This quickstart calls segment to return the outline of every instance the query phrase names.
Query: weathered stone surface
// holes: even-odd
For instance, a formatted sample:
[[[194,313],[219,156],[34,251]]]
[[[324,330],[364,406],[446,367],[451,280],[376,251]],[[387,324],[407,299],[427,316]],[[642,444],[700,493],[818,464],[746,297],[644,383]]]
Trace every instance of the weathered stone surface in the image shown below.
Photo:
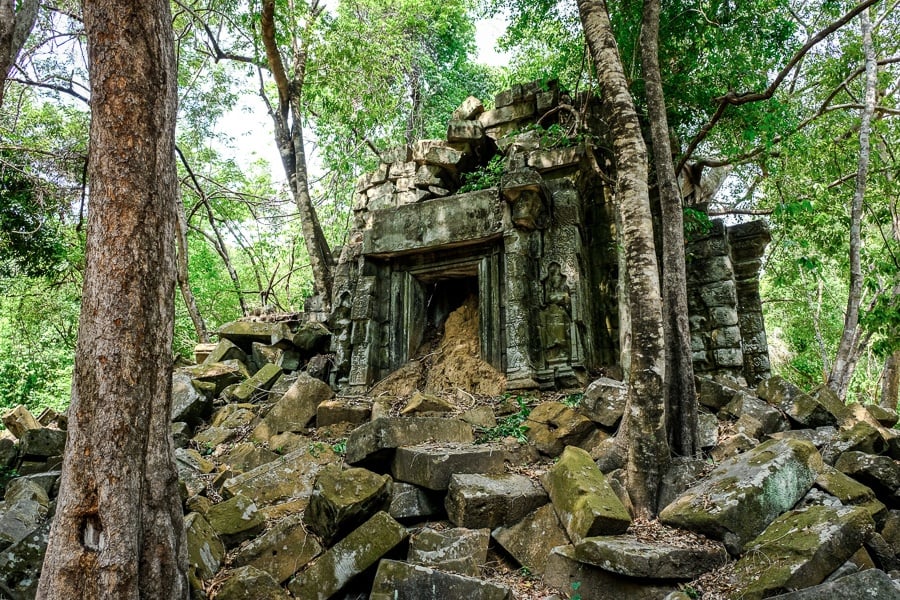
[[[698,443],[701,448],[710,448],[716,445],[718,441],[718,420],[716,416],[708,412],[700,411],[698,414]]]
[[[805,427],[814,427],[837,424],[837,418],[828,411],[823,404],[813,397],[803,392],[800,388],[777,375],[763,381],[758,385],[757,390],[759,397],[782,410],[794,421]]]
[[[29,430],[36,429],[41,429],[41,425],[24,405],[17,405],[17,406],[3,414],[2,420],[6,428],[17,438],[21,439],[24,433]]]
[[[776,519],[762,534],[747,545],[747,553],[735,564],[735,580],[745,600],[757,600],[794,589],[817,585],[854,554],[875,526],[868,513],[863,508],[834,508],[822,506],[814,506],[801,511],[791,511]]]
[[[181,421],[195,425],[209,416],[212,405],[211,401],[206,395],[199,392],[193,384],[193,379],[187,372],[175,371],[172,376],[172,421]]]
[[[66,432],[55,429],[45,428],[38,429],[29,429],[24,431],[20,439],[19,452],[21,457],[25,459],[46,459],[50,457],[61,456],[64,450],[66,439]]]
[[[12,593],[17,594],[19,598],[35,598],[39,575],[48,543],[50,520],[21,540],[0,553],[0,579]]]
[[[535,108],[534,101],[530,102],[519,102],[484,112],[478,115],[478,119],[482,126],[486,129],[507,123],[518,121],[533,116]]]
[[[527,161],[528,166],[542,172],[563,168],[575,166],[585,157],[585,150],[582,144],[573,146],[552,148],[536,150],[528,154]]]
[[[841,577],[832,581],[804,589],[769,597],[772,600],[860,600],[864,599],[879,600],[886,600],[900,598],[900,585],[883,571],[876,569],[869,569]]]
[[[246,472],[277,459],[279,456],[273,452],[250,442],[242,442],[237,444],[221,457],[222,464],[228,465],[232,471],[240,473]]]
[[[744,544],[759,534],[779,515],[793,506],[810,488],[823,467],[821,456],[811,443],[800,440],[771,440],[744,454],[736,456],[722,463],[704,479],[662,510],[659,516],[661,522],[701,533],[724,542],[732,554],[740,553]]]
[[[407,560],[413,563],[442,570],[475,577],[480,576],[482,567],[486,563],[490,534],[489,529],[477,529],[457,528],[437,530],[426,527],[411,536]]]
[[[312,566],[296,575],[287,586],[295,597],[312,600],[326,600],[343,588],[352,578],[374,564],[384,555],[407,537],[408,533],[404,527],[392,519],[387,513],[379,512],[365,523],[347,536],[318,558]]]
[[[663,476],[660,487],[658,504],[660,508],[664,508],[691,487],[705,474],[707,466],[706,461],[700,458],[684,457],[675,457],[671,461],[667,471]]]
[[[332,400],[327,400],[319,403],[316,413],[316,423],[319,428],[340,423],[349,423],[355,425],[360,425],[370,420],[372,405],[371,401],[339,398]]]
[[[223,362],[227,360],[238,360],[243,363],[247,364],[248,360],[246,352],[233,342],[231,340],[222,338],[215,346],[202,362],[204,364]]]
[[[365,469],[357,468],[342,470],[339,465],[331,464],[321,470],[316,480],[308,506],[305,512],[304,521],[312,531],[319,534],[325,544],[329,545],[334,541],[368,519],[377,512],[387,509],[390,503],[392,481],[388,475],[378,475]]]
[[[531,572],[541,576],[544,572],[548,558],[548,550],[554,547],[569,544],[569,539],[552,505],[545,504],[534,511],[515,524],[507,527],[500,527],[491,532],[494,539],[521,565],[528,568]]]
[[[737,433],[726,438],[722,439],[718,445],[710,451],[710,457],[717,462],[721,462],[727,459],[750,450],[758,445],[759,441],[748,436],[742,433]]]
[[[385,417],[374,420],[355,429],[348,438],[346,446],[346,461],[352,464],[360,462],[383,450],[394,449],[403,446],[413,446],[429,442],[454,442],[469,443],[474,441],[471,426],[464,422],[454,419],[423,417],[389,418]]]
[[[557,456],[562,453],[566,446],[576,446],[585,440],[594,429],[592,421],[559,402],[543,402],[534,408],[529,415],[525,423],[528,428],[526,435],[529,441],[533,445],[541,452],[550,456]]]
[[[221,339],[226,339],[241,347],[249,350],[253,342],[257,342],[268,344],[271,342],[272,334],[274,329],[280,326],[280,323],[276,323],[259,321],[245,321],[241,320],[225,324],[217,332]]]
[[[216,600],[287,600],[288,596],[270,574],[251,566],[245,566],[234,570],[218,590],[215,596]]]
[[[457,526],[471,528],[493,528],[503,525],[509,525],[516,522],[535,509],[547,502],[547,495],[535,482],[525,476],[514,474],[487,475],[477,474],[460,474],[452,476],[445,503],[449,520]]]
[[[246,402],[251,402],[267,396],[268,391],[283,372],[279,366],[272,364],[266,364],[261,368],[252,376],[241,383],[230,391],[230,397],[232,401],[241,403]]]
[[[859,421],[851,427],[837,432],[822,450],[823,460],[829,464],[833,464],[842,453],[850,451],[863,452],[869,454],[883,454],[887,449],[887,444],[878,429],[867,422]]]
[[[865,404],[865,408],[869,413],[874,418],[883,426],[887,428],[891,428],[895,426],[900,418],[896,410],[892,410],[876,404]]]
[[[389,511],[390,516],[396,519],[405,519],[409,518],[416,519],[439,514],[443,509],[443,498],[436,493],[425,490],[417,486],[396,480],[393,485],[392,496]]]
[[[233,561],[234,566],[249,565],[266,572],[279,583],[284,582],[322,552],[322,548],[313,535],[308,532],[303,524],[303,514],[292,514],[279,521],[264,533],[240,548]]]
[[[304,355],[308,355],[326,351],[330,343],[331,333],[323,324],[315,321],[311,321],[294,327],[288,324],[281,324],[280,328],[274,332],[270,343],[278,343],[279,338],[289,342]]]
[[[879,498],[893,508],[900,506],[900,463],[886,456],[875,456],[860,452],[844,452],[835,463],[835,468],[841,472],[872,488]]]
[[[249,498],[241,495],[237,495],[229,499],[214,505],[206,512],[206,518],[212,528],[227,547],[232,547],[262,531],[265,525],[265,519],[259,511],[255,502]]]
[[[447,136],[447,140],[451,142],[476,142],[481,141],[484,137],[484,129],[480,122],[476,120],[459,120],[453,119],[448,123]]]
[[[424,444],[416,446],[398,448],[391,465],[391,473],[395,479],[433,490],[447,490],[452,475],[469,473],[492,474],[504,473],[508,453],[501,444]]]
[[[446,600],[452,598],[474,600],[512,600],[513,596],[508,588],[489,582],[470,577],[435,570],[424,566],[386,559],[380,562],[372,589],[371,600]]]
[[[206,519],[200,513],[192,512],[185,517],[189,574],[193,589],[202,589],[202,582],[209,580],[218,572],[225,555],[225,548],[215,531]]]
[[[222,487],[222,493],[227,497],[242,495],[253,498],[258,505],[262,506],[293,498],[307,500],[312,490],[315,477],[324,465],[335,461],[335,456],[330,447],[324,446],[313,451],[309,448],[300,449],[226,481]]]
[[[695,377],[695,383],[698,394],[698,400],[700,404],[715,411],[717,411],[731,402],[734,398],[735,393],[742,390],[741,386],[736,381],[725,378],[714,378],[707,376],[698,376]]]
[[[752,417],[761,424],[761,433],[770,434],[790,429],[790,424],[783,414],[779,410],[747,392],[736,392],[729,403],[719,411],[720,418],[732,418],[737,419],[744,416]]]
[[[575,558],[580,561],[600,567],[608,571],[622,575],[647,579],[692,579],[725,564],[728,560],[728,554],[723,544],[719,547],[686,548],[669,545],[664,542],[646,543],[629,536],[599,536],[586,538],[575,545]]]
[[[477,118],[480,114],[484,112],[484,107],[482,101],[472,96],[468,96],[452,114],[452,119],[457,120],[468,120]]]
[[[283,396],[267,414],[265,420],[273,434],[281,433],[286,431],[295,432],[303,431],[317,414],[318,405],[334,396],[332,389],[325,383],[306,374],[302,373]]]
[[[595,566],[586,564],[576,560],[573,545],[554,547],[549,553],[546,569],[543,579],[545,583],[564,597],[572,597],[574,583],[583,600],[658,600],[679,587],[676,582],[649,581],[620,576]]]
[[[189,444],[192,434],[190,426],[186,423],[182,422],[173,422],[170,428],[175,448],[185,448]]]
[[[497,425],[496,418],[492,409],[490,406],[478,406],[461,414],[460,419],[475,427],[483,429],[491,429]]]
[[[815,482],[815,487],[837,498],[842,504],[868,507],[872,516],[884,509],[884,505],[877,501],[875,494],[872,489],[860,483],[851,477],[826,464]]]
[[[212,426],[201,431],[194,436],[193,441],[202,449],[210,451],[214,449],[219,445],[227,442],[237,434],[235,430],[222,427],[216,427]]]
[[[194,380],[194,386],[199,389],[209,385],[209,397],[218,396],[225,388],[241,381],[248,376],[244,363],[236,360],[230,360],[223,362],[207,363],[182,369]]]
[[[453,411],[455,407],[451,403],[444,399],[433,394],[427,394],[416,391],[401,411],[401,414],[406,415],[433,412],[445,413]]]
[[[623,533],[631,523],[631,517],[587,452],[570,446],[565,449],[558,462],[542,477],[542,483],[547,490],[554,507],[571,540],[576,543],[586,537],[600,535],[613,535]]]

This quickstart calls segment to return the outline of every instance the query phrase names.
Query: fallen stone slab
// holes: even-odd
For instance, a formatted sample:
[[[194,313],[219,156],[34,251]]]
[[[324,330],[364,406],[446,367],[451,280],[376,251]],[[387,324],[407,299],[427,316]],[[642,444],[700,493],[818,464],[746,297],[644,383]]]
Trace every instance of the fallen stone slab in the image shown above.
[[[863,452],[869,454],[882,454],[888,449],[888,445],[878,428],[864,421],[858,421],[851,426],[835,433],[827,445],[822,449],[823,461],[833,465],[843,452]]]
[[[322,552],[322,547],[315,538],[303,525],[303,514],[292,514],[279,521],[265,532],[240,548],[233,560],[234,566],[244,566],[249,565],[268,573],[279,583],[283,583]]]
[[[324,465],[335,462],[336,456],[330,447],[323,445],[321,447],[313,446],[297,450],[247,472],[226,480],[221,489],[222,494],[227,498],[239,495],[251,496],[260,507],[289,499],[301,499],[307,502],[317,475]]]
[[[547,495],[539,484],[524,476],[516,474],[485,475],[481,474],[459,474],[452,476],[445,503],[449,520],[456,526],[478,529],[483,528],[493,529],[499,526],[513,524],[538,507],[547,503]]]
[[[437,530],[426,527],[410,537],[410,545],[407,558],[409,562],[446,571],[474,577],[480,576],[482,568],[487,560],[487,552],[491,534],[488,529],[478,529],[456,528]]]
[[[836,569],[856,553],[874,527],[874,522],[865,509],[856,507],[836,508],[824,506],[814,506],[804,510],[787,512],[776,520],[759,536],[747,545],[746,553],[734,566],[734,579],[745,600],[759,600],[776,594],[817,585]]]
[[[64,451],[67,436],[65,431],[47,428],[25,430],[20,438],[19,453],[23,459],[39,459],[39,460],[62,455]]]
[[[25,431],[36,429],[41,429],[41,425],[24,405],[20,404],[3,414],[2,419],[4,425],[16,438],[21,439]]]
[[[695,385],[698,395],[698,403],[716,412],[731,402],[737,392],[744,391],[744,387],[738,382],[730,378],[719,376],[714,377],[697,375],[695,378]]]
[[[321,470],[316,480],[304,517],[304,522],[321,537],[324,544],[329,545],[335,540],[370,518],[377,512],[387,509],[390,503],[392,480],[388,475],[379,475],[362,468],[354,468],[343,470],[336,464],[328,464]]]
[[[196,512],[191,512],[185,518],[184,524],[186,533],[189,573],[192,588],[199,590],[204,588],[202,583],[212,578],[219,570],[225,555],[225,548],[218,536],[209,523],[202,515]]]
[[[303,431],[316,416],[319,404],[330,399],[335,395],[333,391],[327,384],[304,373],[299,376],[285,393],[276,403],[266,415],[265,420],[272,434]]]
[[[258,569],[252,566],[245,566],[234,570],[214,595],[217,600],[288,600],[288,596],[285,592],[269,573]]]
[[[751,417],[760,423],[760,433],[765,434],[772,434],[778,432],[790,430],[790,423],[781,411],[747,392],[734,392],[731,402],[721,409],[719,413],[720,418],[728,418],[739,419],[745,417]]]
[[[744,544],[758,535],[776,518],[791,507],[805,495],[823,468],[822,459],[814,445],[806,440],[769,440],[754,449],[723,462],[705,478],[663,509],[659,516],[661,523],[694,531],[722,541],[732,554],[740,554]]]
[[[262,531],[265,526],[265,520],[254,501],[242,495],[237,495],[229,499],[214,505],[206,512],[206,518],[212,528],[227,547],[232,547]]]
[[[316,415],[316,421],[317,427],[324,427],[340,423],[349,423],[355,425],[360,425],[370,420],[372,409],[372,402],[368,401],[353,399],[338,398],[333,400],[327,400],[318,404]]]
[[[268,463],[279,458],[277,454],[250,442],[242,442],[233,446],[228,452],[221,456],[221,463],[229,466],[231,470],[237,473],[243,473]]]
[[[835,469],[853,478],[872,489],[881,500],[893,508],[900,507],[900,463],[886,456],[877,456],[861,452],[844,452],[835,463]]]
[[[208,388],[210,397],[217,396],[227,387],[240,382],[248,376],[243,362],[235,360],[229,360],[224,362],[206,363],[189,367],[183,369],[193,380],[193,384],[199,390]]]
[[[368,521],[344,538],[333,547],[319,557],[313,565],[296,575],[288,584],[288,588],[295,597],[307,600],[326,600],[342,589],[351,579],[371,566],[408,536],[406,529],[384,512],[379,512]]]
[[[378,458],[374,455],[404,446],[413,446],[430,442],[445,443],[451,442],[470,443],[474,441],[472,426],[460,420],[430,417],[382,417],[356,428],[347,439],[345,457],[348,463],[354,464],[369,459]]]
[[[646,543],[629,536],[600,536],[586,538],[574,546],[576,560],[600,567],[608,571],[622,575],[648,579],[692,579],[721,566],[728,561],[728,554],[724,545],[687,548],[670,545],[664,542],[656,543]]]
[[[588,385],[579,403],[579,411],[592,421],[608,428],[614,427],[621,418],[624,412],[627,395],[627,387],[625,383],[605,377],[601,377]]]
[[[513,596],[510,590],[503,586],[471,577],[439,571],[425,566],[385,559],[380,562],[370,596],[370,600],[442,600],[455,599],[478,600],[512,600]]]
[[[498,474],[504,472],[508,454],[502,445],[496,444],[426,444],[410,447],[397,448],[391,467],[391,473],[395,479],[433,490],[445,490],[449,485],[451,476],[455,474]]]
[[[548,549],[557,546],[566,545],[570,543],[569,539],[552,505],[545,504],[511,526],[497,528],[492,533],[493,538],[522,566],[527,568],[530,572],[539,575],[544,574],[548,556]]]
[[[829,412],[821,402],[798,387],[779,376],[774,376],[759,383],[757,390],[759,397],[783,411],[791,419],[802,426],[813,428],[826,425],[836,425],[838,421],[837,417]]]
[[[586,537],[600,535],[612,535],[624,533],[632,521],[627,510],[588,453],[581,449],[570,446],[564,450],[557,463],[542,476],[542,482],[559,517],[571,540],[576,543]]]
[[[231,340],[222,338],[215,346],[202,362],[204,364],[223,362],[227,360],[238,360],[246,364],[248,360],[246,352],[233,342]]]
[[[268,391],[283,373],[282,368],[269,362],[261,368],[249,378],[245,380],[230,390],[227,395],[232,402],[243,403],[252,402],[268,395]]]
[[[229,340],[236,345],[249,351],[253,342],[257,342],[265,344],[271,343],[273,333],[280,328],[281,324],[261,321],[238,320],[224,325],[217,332],[220,338]]]
[[[172,405],[171,420],[175,422],[182,421],[196,426],[201,420],[208,418],[213,404],[210,399],[196,388],[193,383],[194,379],[190,374],[176,370],[172,376]]]
[[[390,516],[396,519],[419,519],[439,514],[443,511],[443,495],[432,491],[426,490],[414,485],[398,481],[394,481],[392,495],[389,511]]]
[[[885,600],[900,598],[900,585],[883,571],[876,569],[867,569],[812,587],[770,597],[770,600],[852,600],[860,599]]]
[[[574,410],[559,402],[543,402],[532,410],[524,424],[528,427],[526,434],[529,442],[542,453],[551,456],[557,456],[562,453],[566,446],[576,446],[582,443],[595,428],[592,421]]]
[[[570,545],[554,547],[549,553],[543,581],[563,597],[571,598],[574,594],[578,594],[585,600],[658,600],[678,589],[678,583],[655,580],[642,580],[615,574],[598,567],[581,562],[576,559],[574,547]]]

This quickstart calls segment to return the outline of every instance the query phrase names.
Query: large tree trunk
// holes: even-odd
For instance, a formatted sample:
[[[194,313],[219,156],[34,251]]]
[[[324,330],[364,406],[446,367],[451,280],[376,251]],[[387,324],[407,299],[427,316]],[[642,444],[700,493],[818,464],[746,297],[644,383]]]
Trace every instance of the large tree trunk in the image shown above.
[[[663,388],[665,361],[663,346],[663,328],[662,305],[649,199],[647,153],[605,5],[602,0],[577,0],[586,39],[594,61],[613,136],[616,167],[616,203],[622,217],[625,260],[628,274],[632,329],[629,391],[623,426],[627,439],[621,440],[627,446],[626,487],[638,513],[647,516],[655,514],[660,480],[669,457],[666,433]]]
[[[174,136],[176,97],[176,71],[170,10],[167,0],[84,0],[84,19],[88,42],[92,101],[90,180],[91,194],[85,275],[67,443],[58,502],[38,591],[42,599],[188,599],[187,562],[182,513],[170,433],[172,342],[173,330],[176,172],[174,162]]]
[[[859,13],[865,61],[866,80],[864,105],[862,110],[859,137],[860,147],[856,180],[856,187],[851,207],[849,259],[850,275],[848,298],[843,331],[828,382],[829,387],[838,394],[841,399],[845,398],[858,358],[859,349],[857,345],[859,338],[859,313],[862,289],[861,246],[861,223],[870,154],[870,141],[871,123],[876,100],[877,68],[868,9]]]
[[[897,410],[900,393],[900,350],[895,350],[886,358],[882,375],[882,383],[880,403],[881,406],[892,410]]]
[[[682,200],[674,169],[658,55],[660,0],[645,0],[640,44],[652,142],[653,157],[661,206],[662,236],[662,278],[666,367],[665,389],[669,443],[672,452],[682,456],[693,456],[699,452],[697,425],[698,408],[695,390],[688,313]]]
[[[0,0],[0,105],[3,100],[6,80],[35,23],[37,17],[40,4],[39,0],[22,0],[17,11],[15,7],[17,0]]]

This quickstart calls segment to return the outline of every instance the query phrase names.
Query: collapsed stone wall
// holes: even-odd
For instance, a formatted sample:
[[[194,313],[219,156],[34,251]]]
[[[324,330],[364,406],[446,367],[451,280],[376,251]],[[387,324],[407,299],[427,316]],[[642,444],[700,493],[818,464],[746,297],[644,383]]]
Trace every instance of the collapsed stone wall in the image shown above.
[[[354,205],[354,225],[336,268],[332,318],[336,366],[332,381],[338,388],[362,391],[414,358],[429,330],[440,327],[443,319],[471,293],[478,297],[480,357],[506,376],[508,389],[568,387],[584,382],[587,373],[619,372],[619,315],[617,242],[607,132],[597,129],[599,104],[593,96],[567,94],[554,83],[532,82],[498,94],[491,110],[470,96],[452,115],[445,140],[424,140],[383,153],[378,169],[359,178]],[[744,375],[751,383],[768,374],[768,357],[757,286],[759,262],[768,235],[763,224],[727,228],[720,223],[690,247],[693,351],[698,371]],[[596,128],[583,134],[591,122]]]

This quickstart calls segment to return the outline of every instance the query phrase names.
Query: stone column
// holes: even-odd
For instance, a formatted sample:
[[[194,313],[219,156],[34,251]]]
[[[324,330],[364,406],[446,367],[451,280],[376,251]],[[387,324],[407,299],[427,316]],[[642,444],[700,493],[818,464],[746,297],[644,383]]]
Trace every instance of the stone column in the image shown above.
[[[743,343],[744,360],[743,373],[749,385],[754,386],[763,379],[768,378],[771,374],[767,342],[759,290],[759,273],[761,266],[761,258],[767,245],[771,239],[767,224],[763,221],[754,221],[729,227],[727,232],[735,278],[738,306],[740,331]]]
[[[532,348],[536,345],[534,330],[534,301],[531,287],[538,276],[532,249],[535,233],[509,228],[504,234],[505,288],[505,305],[507,380],[508,390],[538,388]]]

